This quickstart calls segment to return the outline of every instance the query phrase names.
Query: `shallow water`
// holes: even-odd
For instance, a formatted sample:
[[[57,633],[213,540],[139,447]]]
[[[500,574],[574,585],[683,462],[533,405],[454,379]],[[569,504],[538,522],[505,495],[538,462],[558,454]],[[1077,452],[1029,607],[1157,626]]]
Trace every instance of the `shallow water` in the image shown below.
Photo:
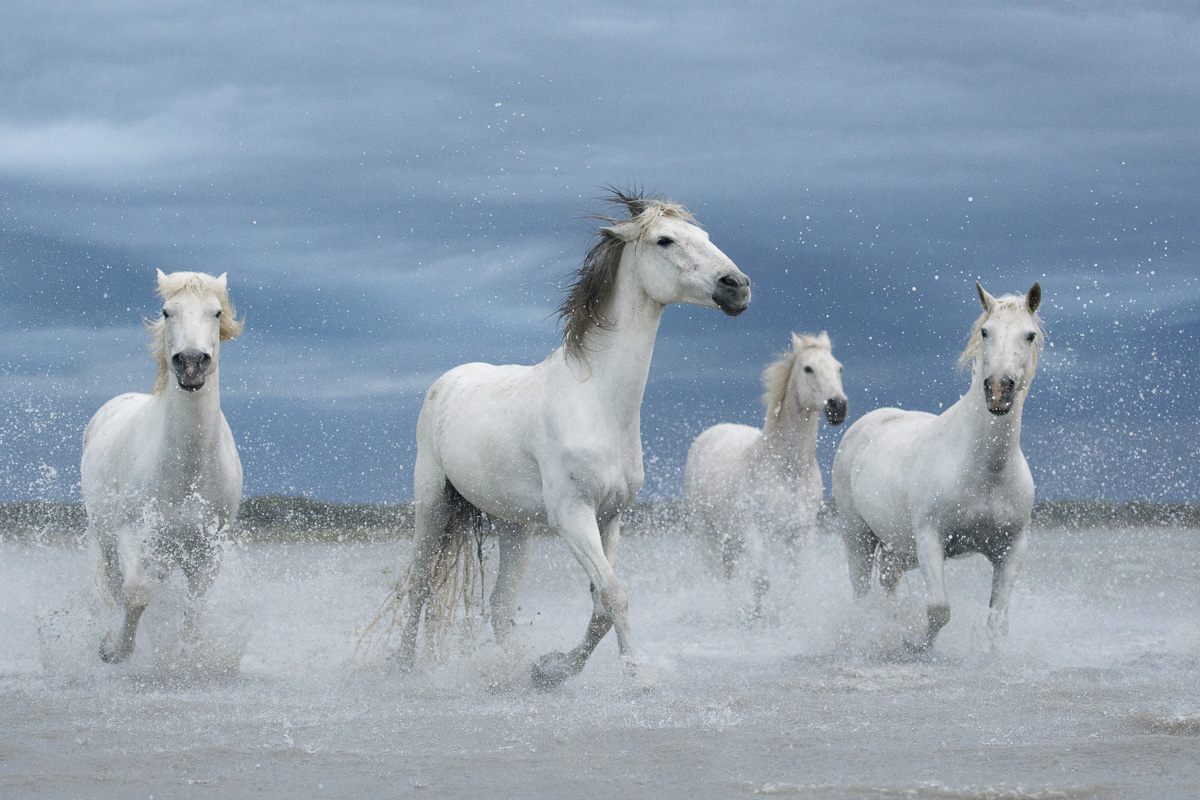
[[[1200,787],[1200,533],[1158,530],[1036,531],[1013,600],[1009,634],[992,653],[984,628],[990,568],[978,557],[952,562],[949,573],[953,617],[928,658],[907,657],[900,642],[922,620],[919,577],[905,578],[898,599],[852,603],[840,543],[823,536],[807,557],[777,559],[766,620],[748,623],[740,611],[746,594],[713,578],[696,543],[677,535],[627,537],[618,570],[630,591],[633,630],[661,677],[657,689],[637,691],[624,680],[611,636],[579,677],[549,693],[530,688],[529,667],[536,655],[578,643],[590,609],[585,580],[560,541],[540,537],[522,591],[515,647],[499,649],[485,632],[436,659],[425,656],[411,675],[396,674],[379,651],[354,654],[361,633],[405,564],[408,543],[231,546],[206,608],[199,645],[180,642],[177,579],[157,588],[129,664],[101,665],[95,648],[117,616],[98,599],[91,551],[0,543],[0,797],[335,797],[620,796],[894,798],[1194,797]]]

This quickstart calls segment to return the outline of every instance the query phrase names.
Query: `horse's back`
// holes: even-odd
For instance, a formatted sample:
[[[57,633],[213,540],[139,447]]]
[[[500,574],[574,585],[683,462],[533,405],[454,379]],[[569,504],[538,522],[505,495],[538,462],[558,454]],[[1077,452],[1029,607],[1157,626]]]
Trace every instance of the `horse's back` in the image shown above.
[[[83,443],[85,452],[97,436],[103,436],[106,431],[123,426],[140,410],[146,407],[153,396],[148,394],[131,392],[119,395],[104,403],[93,415],[85,428]]]
[[[543,517],[535,451],[542,399],[534,366],[500,365],[475,362],[458,366],[441,375],[427,393],[417,424],[417,462],[414,478],[414,494],[420,502],[426,492],[443,492],[446,479],[472,505],[506,519],[511,516]],[[497,487],[497,474],[506,477],[501,483],[512,484],[506,491]]]
[[[762,435],[760,430],[751,426],[729,423],[722,423],[709,428],[696,438],[689,450],[685,466],[685,495],[704,490],[705,486],[715,480],[726,480],[730,474],[736,474],[747,450]]]
[[[81,486],[85,507],[90,505],[102,495],[101,484],[109,484],[113,478],[112,473],[120,470],[124,452],[134,445],[136,420],[152,399],[152,395],[140,393],[126,393],[110,399],[91,417],[84,431],[81,462]]]
[[[869,412],[854,423],[845,434],[835,454],[832,478],[833,495],[842,518],[859,517],[881,538],[887,538],[884,529],[892,527],[887,520],[898,522],[908,504],[904,495],[908,476],[916,466],[912,461],[915,446],[921,435],[937,417],[930,413],[892,408],[880,408]]]
[[[738,512],[733,505],[741,502],[743,492],[740,484],[745,472],[745,459],[747,451],[762,435],[759,429],[739,424],[723,423],[709,428],[696,438],[689,450],[685,466],[684,479],[685,506],[690,526],[699,526],[703,523],[709,527],[724,529],[736,519]]]

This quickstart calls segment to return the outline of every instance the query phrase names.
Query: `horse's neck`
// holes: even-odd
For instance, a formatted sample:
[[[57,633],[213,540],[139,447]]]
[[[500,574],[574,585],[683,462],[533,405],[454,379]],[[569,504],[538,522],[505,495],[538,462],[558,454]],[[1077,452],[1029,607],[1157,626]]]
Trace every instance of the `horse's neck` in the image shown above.
[[[596,400],[592,407],[618,428],[636,427],[640,420],[640,409],[653,353],[654,344],[664,306],[651,299],[634,280],[627,263],[622,263],[617,275],[617,284],[607,315],[612,324],[608,329],[592,329],[587,338],[586,363],[571,364],[572,371],[580,380],[579,389]]]
[[[993,472],[1001,471],[1008,463],[1014,452],[1020,452],[1021,415],[1025,398],[1025,392],[1020,392],[1014,400],[1013,407],[1007,414],[998,416],[990,413],[986,407],[981,379],[977,374],[973,377],[970,389],[941,416],[950,431],[949,440],[960,446],[966,461]]]
[[[207,378],[203,387],[193,393],[178,391],[170,385],[156,398],[154,413],[155,423],[160,426],[158,458],[162,469],[194,471],[213,455],[221,433],[221,414],[218,377],[215,369]]]
[[[801,408],[792,394],[789,386],[774,417],[765,424],[758,445],[763,459],[782,467],[798,476],[809,468],[814,457],[819,429],[820,411],[809,408]]]

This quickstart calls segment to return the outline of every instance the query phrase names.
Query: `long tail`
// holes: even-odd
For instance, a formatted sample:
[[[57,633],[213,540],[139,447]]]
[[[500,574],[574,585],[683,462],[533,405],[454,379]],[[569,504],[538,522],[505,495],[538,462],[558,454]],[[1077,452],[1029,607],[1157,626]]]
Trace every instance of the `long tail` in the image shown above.
[[[435,554],[429,578],[429,588],[423,611],[425,636],[429,649],[440,652],[452,633],[465,628],[465,633],[472,634],[483,622],[486,609],[483,567],[483,545],[491,526],[487,515],[462,497],[453,486],[447,483],[448,501],[452,510]],[[402,626],[406,611],[412,600],[415,560],[406,569],[361,635],[355,649],[355,656],[361,650],[364,654],[378,644],[387,647],[393,633]],[[456,612],[461,605],[461,618]]]

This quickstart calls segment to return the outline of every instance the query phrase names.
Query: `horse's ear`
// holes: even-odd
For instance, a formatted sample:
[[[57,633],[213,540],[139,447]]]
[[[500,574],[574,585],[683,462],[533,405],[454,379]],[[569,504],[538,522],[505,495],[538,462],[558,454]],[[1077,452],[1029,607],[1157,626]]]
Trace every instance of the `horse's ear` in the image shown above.
[[[1028,292],[1026,298],[1026,305],[1030,313],[1035,313],[1040,305],[1042,297],[1041,287],[1039,282],[1035,282]]]
[[[167,276],[161,269],[156,268],[157,280],[159,284],[166,280]]]
[[[627,242],[636,238],[638,227],[627,221],[608,227],[601,227],[598,232],[603,236],[612,238],[620,241]]]
[[[976,286],[980,300],[984,310],[989,313],[991,313],[995,306],[995,298],[989,293],[977,282]]]
[[[630,218],[636,217],[643,213],[649,206],[648,200],[638,197],[629,197],[624,201],[629,211]]]
[[[792,340],[792,347],[793,351],[799,350],[802,345],[802,338],[793,331],[791,334]]]
[[[831,346],[831,341],[827,331],[821,331],[818,337],[819,340],[822,344]]]
[[[217,279],[217,281],[223,291],[227,289],[227,272],[223,272]]]

